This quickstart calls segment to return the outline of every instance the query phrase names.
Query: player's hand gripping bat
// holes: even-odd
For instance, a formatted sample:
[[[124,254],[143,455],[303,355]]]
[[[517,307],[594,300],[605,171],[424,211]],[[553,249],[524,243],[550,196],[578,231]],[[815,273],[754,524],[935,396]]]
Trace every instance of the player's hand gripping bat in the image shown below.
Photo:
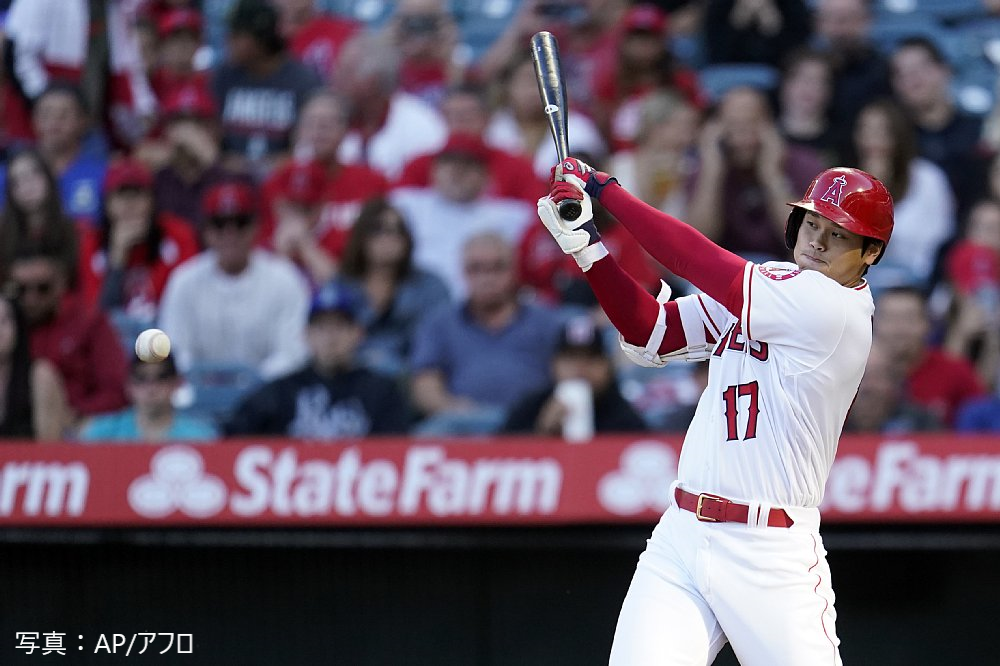
[[[551,132],[560,164],[568,156],[567,101],[556,39],[551,33],[544,31],[534,34],[531,40],[532,54],[539,91]],[[564,220],[573,221],[579,218],[582,211],[581,204],[574,200],[565,200],[559,203],[559,213]]]

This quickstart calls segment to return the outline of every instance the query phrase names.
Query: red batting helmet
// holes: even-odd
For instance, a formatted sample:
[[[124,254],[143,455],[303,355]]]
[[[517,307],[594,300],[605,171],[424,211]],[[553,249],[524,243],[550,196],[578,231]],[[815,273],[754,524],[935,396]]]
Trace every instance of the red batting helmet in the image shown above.
[[[880,259],[889,241],[893,227],[893,200],[886,187],[875,177],[857,168],[836,167],[823,171],[812,182],[801,200],[790,204],[793,208],[786,223],[785,242],[788,249],[793,249],[805,211],[813,211],[829,219],[849,231],[865,237],[882,241],[883,248],[875,263]]]

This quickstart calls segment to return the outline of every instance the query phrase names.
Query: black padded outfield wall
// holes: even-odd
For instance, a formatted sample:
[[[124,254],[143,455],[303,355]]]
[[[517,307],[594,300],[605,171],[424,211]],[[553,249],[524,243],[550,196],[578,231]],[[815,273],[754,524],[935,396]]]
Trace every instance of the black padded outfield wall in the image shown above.
[[[345,532],[5,532],[0,551],[0,664],[70,664],[341,665],[595,666],[606,664],[618,610],[647,530],[593,527],[568,529]],[[1000,664],[993,634],[1000,611],[1000,551],[991,527],[953,533],[858,531],[840,530],[827,533],[845,665]],[[737,663],[728,647],[715,663],[730,666]],[[47,639],[63,649],[42,655]],[[32,655],[25,646],[33,633],[39,634]]]

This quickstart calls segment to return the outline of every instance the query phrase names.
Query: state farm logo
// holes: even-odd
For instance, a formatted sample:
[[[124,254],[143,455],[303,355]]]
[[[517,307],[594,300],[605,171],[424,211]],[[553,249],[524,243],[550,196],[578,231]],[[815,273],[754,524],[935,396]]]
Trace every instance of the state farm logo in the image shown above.
[[[188,446],[173,446],[158,451],[153,457],[150,464],[150,473],[133,481],[128,488],[128,503],[137,513],[148,518],[162,518],[178,510],[194,518],[205,518],[216,514],[224,508],[227,498],[227,488],[220,478],[205,473],[203,460],[199,452]]]
[[[639,441],[628,446],[622,453],[619,460],[619,468],[605,475],[598,484],[598,498],[603,508],[620,515],[632,515],[648,509],[662,511],[669,505],[670,486],[676,478],[677,457],[672,448],[659,442],[651,441]]]

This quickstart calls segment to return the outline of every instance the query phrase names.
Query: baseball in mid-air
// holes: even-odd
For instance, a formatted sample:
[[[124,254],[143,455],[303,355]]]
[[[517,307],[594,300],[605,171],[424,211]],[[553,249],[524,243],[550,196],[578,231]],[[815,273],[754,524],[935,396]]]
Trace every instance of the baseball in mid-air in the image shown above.
[[[142,331],[136,340],[135,347],[136,354],[140,360],[144,362],[153,363],[160,362],[166,359],[169,354],[171,346],[170,340],[166,333],[159,329],[153,328]]]

